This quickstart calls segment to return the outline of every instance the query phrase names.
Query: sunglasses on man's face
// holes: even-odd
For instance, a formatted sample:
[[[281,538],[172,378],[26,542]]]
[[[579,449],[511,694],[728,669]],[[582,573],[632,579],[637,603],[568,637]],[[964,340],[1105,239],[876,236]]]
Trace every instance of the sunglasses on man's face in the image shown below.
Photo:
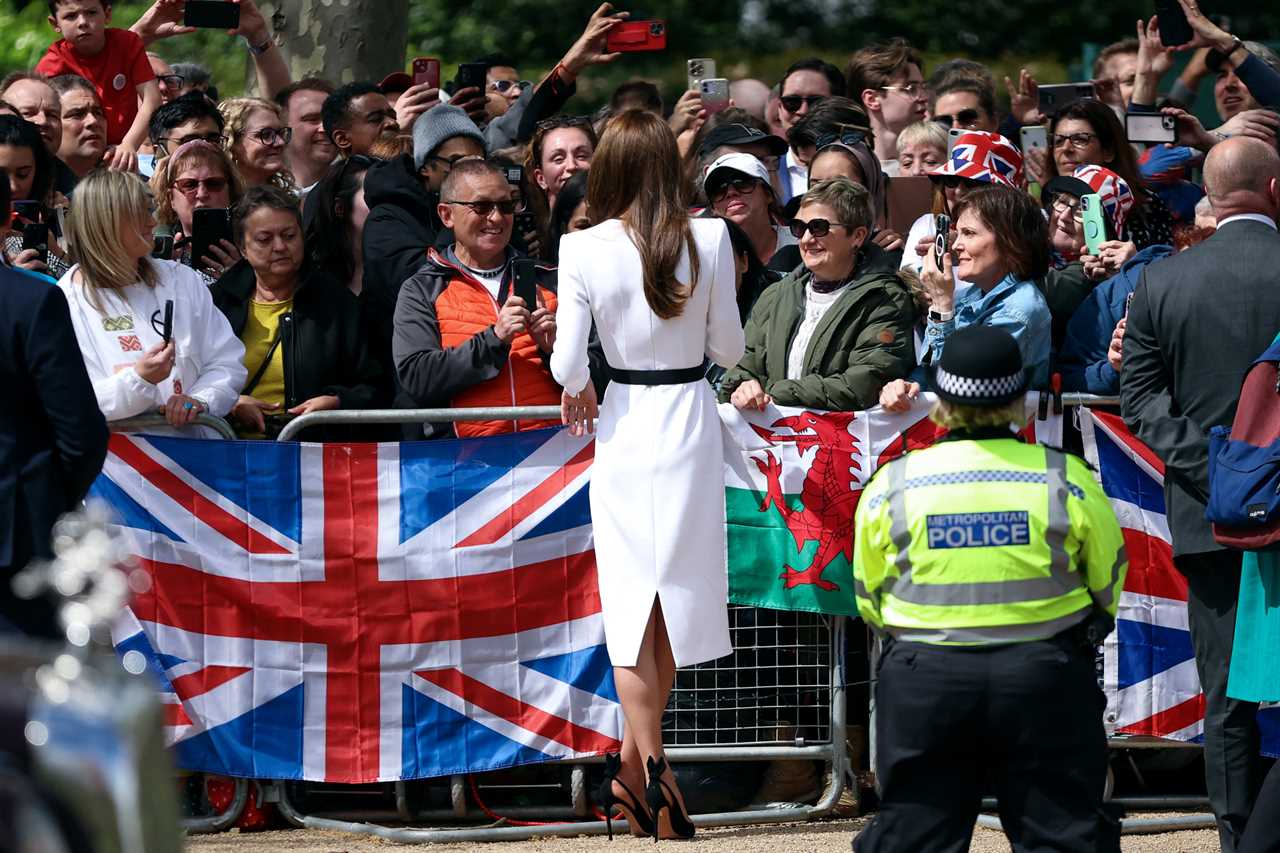
[[[508,200],[495,201],[487,200],[470,201],[452,200],[444,202],[448,204],[468,207],[473,213],[482,218],[489,218],[495,210],[504,217],[525,211],[524,201]]]
[[[846,223],[835,223],[823,218],[816,218],[808,221],[796,219],[791,221],[788,226],[791,233],[796,239],[802,239],[807,230],[814,238],[821,238],[827,236],[833,227],[851,228]]]
[[[795,113],[799,111],[805,106],[812,107],[826,99],[828,96],[815,95],[807,96],[792,95],[780,97],[780,103],[788,112]]]
[[[947,127],[951,127],[972,128],[978,121],[980,117],[979,111],[975,109],[962,109],[953,115],[947,114],[935,114],[934,121]]]
[[[517,81],[503,79],[490,82],[487,87],[498,94],[506,95],[514,87],[523,92],[530,84],[526,81]]]

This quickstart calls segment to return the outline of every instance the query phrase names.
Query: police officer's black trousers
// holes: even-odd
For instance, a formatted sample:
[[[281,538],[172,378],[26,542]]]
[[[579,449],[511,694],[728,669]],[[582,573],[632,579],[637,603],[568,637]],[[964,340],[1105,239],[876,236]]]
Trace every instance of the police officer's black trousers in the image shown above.
[[[1106,702],[1096,680],[1094,652],[1072,633],[1048,640],[981,649],[946,647],[890,641],[879,665],[876,695],[877,774],[881,793],[880,811],[853,843],[857,853],[964,853],[968,850],[985,782],[993,782],[1004,829],[1015,851],[1078,851],[1084,853],[1119,853],[1119,830],[1100,814],[1106,770],[1106,744],[1102,713]]]

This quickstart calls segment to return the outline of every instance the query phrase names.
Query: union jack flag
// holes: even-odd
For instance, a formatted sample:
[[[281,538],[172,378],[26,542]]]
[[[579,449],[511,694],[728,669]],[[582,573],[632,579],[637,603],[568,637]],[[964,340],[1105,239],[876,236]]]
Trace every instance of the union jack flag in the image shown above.
[[[1131,565],[1120,601],[1116,628],[1104,645],[1104,687],[1108,701],[1106,719],[1108,732],[1117,735],[1140,735],[1187,742],[1202,742],[1204,730],[1204,696],[1200,689],[1187,617],[1187,583],[1173,565],[1172,542],[1166,518],[1163,489],[1164,467],[1160,459],[1132,435],[1118,415],[1081,409],[1080,423],[1086,456],[1093,465],[1120,521]],[[1264,754],[1280,756],[1280,706],[1262,707],[1258,715]]]
[[[1086,457],[1095,468],[1121,525],[1130,564],[1118,611],[1116,629],[1104,644],[1104,688],[1109,702],[1105,717],[1108,731],[1118,735],[1142,735],[1182,741],[1199,741],[1203,738],[1204,707],[1187,620],[1187,583],[1174,566],[1163,491],[1164,465],[1154,453],[1131,434],[1117,415],[1083,409],[1080,418]]]
[[[949,174],[986,182],[1000,182],[1016,188],[1024,188],[1023,159],[1017,149],[1008,139],[997,133],[970,130],[960,135],[951,149],[948,162],[937,174]]]
[[[168,734],[183,768],[236,776],[355,783],[430,777],[597,754],[619,748],[622,723],[603,635],[587,497],[594,444],[557,429],[468,441],[339,445],[195,440],[116,434],[94,495],[112,504],[150,581],[114,630],[118,652],[144,655],[168,706]]]

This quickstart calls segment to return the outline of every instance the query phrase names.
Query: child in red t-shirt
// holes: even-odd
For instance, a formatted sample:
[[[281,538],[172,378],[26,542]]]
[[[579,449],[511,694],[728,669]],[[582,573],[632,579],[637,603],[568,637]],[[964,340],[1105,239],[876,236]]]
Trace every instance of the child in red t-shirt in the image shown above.
[[[50,12],[49,23],[63,37],[51,45],[35,69],[49,78],[71,72],[89,79],[95,86],[107,117],[107,142],[115,147],[108,157],[108,165],[116,169],[136,170],[136,153],[146,140],[151,114],[161,104],[161,95],[140,37],[128,30],[109,28],[112,6],[107,0],[48,0]]]

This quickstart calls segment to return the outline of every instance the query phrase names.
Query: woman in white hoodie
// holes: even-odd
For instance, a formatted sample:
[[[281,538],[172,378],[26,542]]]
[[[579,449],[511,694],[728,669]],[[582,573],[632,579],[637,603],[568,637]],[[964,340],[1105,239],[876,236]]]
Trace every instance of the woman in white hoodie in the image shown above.
[[[150,258],[154,220],[152,198],[145,184],[125,173],[98,169],[79,183],[65,227],[75,265],[57,282],[66,294],[79,345],[100,406],[108,422],[160,411],[173,428],[189,425],[202,412],[224,418],[236,401],[246,378],[242,346],[222,313],[214,307],[207,287],[195,271],[178,263]],[[171,338],[164,340],[166,304],[172,304]]]

